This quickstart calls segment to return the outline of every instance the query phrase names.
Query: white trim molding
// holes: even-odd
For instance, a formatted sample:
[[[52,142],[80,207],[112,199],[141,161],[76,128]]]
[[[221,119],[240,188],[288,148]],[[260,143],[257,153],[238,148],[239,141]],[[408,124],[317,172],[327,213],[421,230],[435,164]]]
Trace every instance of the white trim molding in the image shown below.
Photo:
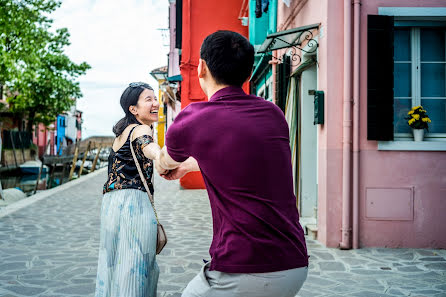
[[[446,151],[446,142],[442,141],[422,141],[418,142],[412,141],[378,141],[378,150],[383,151]]]
[[[437,17],[446,16],[446,7],[378,7],[378,15],[401,16],[406,16],[410,17],[415,16],[417,17],[422,16]]]

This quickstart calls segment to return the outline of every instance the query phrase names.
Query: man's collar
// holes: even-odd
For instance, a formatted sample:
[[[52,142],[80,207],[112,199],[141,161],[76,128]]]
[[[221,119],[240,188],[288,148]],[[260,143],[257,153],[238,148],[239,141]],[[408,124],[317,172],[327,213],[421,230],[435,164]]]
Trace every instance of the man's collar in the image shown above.
[[[237,86],[229,86],[219,90],[215,93],[213,94],[209,100],[210,101],[217,101],[223,99],[227,97],[238,96],[246,96],[246,94],[242,88]]]

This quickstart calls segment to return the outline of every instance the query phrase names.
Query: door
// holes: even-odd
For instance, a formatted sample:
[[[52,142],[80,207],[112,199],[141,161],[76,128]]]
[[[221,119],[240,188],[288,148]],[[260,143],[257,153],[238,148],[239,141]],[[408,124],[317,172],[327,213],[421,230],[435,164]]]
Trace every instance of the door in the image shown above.
[[[301,217],[313,218],[317,218],[317,153],[318,149],[317,136],[317,126],[313,124],[314,118],[314,95],[309,95],[309,90],[317,90],[317,67],[314,65],[302,72],[300,79],[300,105],[299,118],[298,122],[299,126],[298,130],[300,134],[298,138],[299,156],[299,185],[298,189],[299,193],[299,205]]]

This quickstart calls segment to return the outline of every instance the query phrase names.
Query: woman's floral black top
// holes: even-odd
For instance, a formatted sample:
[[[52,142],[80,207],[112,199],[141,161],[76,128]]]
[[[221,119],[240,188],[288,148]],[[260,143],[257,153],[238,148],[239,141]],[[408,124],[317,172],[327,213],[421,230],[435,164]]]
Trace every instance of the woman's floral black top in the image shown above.
[[[130,142],[130,137],[131,133],[129,133],[129,137],[123,146],[115,153],[112,148],[109,156],[108,167],[108,179],[104,186],[103,191],[104,194],[113,190],[122,189],[137,189],[142,191],[146,191],[140,177],[131,152],[130,144],[133,145],[135,153],[152,195],[154,192],[152,181],[153,171],[153,161],[145,157],[142,150],[150,143],[153,142],[153,138],[148,135],[144,135],[137,138]]]

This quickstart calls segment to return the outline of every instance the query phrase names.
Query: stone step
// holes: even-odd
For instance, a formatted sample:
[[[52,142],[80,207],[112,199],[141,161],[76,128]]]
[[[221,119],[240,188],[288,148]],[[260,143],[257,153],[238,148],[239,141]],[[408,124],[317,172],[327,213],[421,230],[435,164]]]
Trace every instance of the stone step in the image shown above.
[[[317,236],[318,228],[316,224],[306,224],[305,226],[308,236],[312,239],[317,240]]]

